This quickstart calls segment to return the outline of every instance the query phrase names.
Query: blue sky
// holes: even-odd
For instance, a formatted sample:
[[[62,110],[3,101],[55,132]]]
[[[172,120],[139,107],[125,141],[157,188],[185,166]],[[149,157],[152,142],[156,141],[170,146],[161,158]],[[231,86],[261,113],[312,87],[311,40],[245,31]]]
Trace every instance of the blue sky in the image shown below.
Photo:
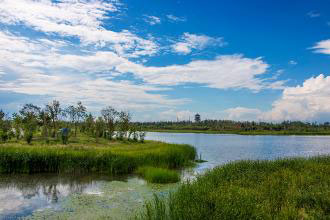
[[[295,120],[312,121],[330,121],[330,79],[329,72],[330,50],[330,2],[326,0],[264,1],[260,0],[220,1],[152,1],[142,0],[138,1],[64,0],[53,1],[49,0],[0,0],[0,108],[10,113],[18,110],[23,104],[31,102],[42,106],[55,98],[67,106],[81,100],[91,112],[96,113],[105,106],[110,105],[118,109],[130,111],[134,116],[134,120],[146,121],[188,119],[198,112],[205,118],[221,119],[269,121]]]

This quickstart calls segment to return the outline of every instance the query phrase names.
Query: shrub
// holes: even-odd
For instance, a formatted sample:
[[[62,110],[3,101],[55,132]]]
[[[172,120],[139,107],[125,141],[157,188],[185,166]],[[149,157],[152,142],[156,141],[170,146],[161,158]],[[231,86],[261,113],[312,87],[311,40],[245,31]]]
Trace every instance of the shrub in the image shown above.
[[[28,144],[31,144],[33,137],[33,133],[31,132],[26,132],[25,135],[25,139]]]
[[[140,167],[139,169],[138,167],[137,173],[147,180],[148,182],[153,183],[174,183],[179,181],[180,179],[180,177],[177,171],[169,170],[169,169],[150,167]]]
[[[9,138],[9,136],[7,132],[0,131],[0,135],[1,141],[6,142]]]

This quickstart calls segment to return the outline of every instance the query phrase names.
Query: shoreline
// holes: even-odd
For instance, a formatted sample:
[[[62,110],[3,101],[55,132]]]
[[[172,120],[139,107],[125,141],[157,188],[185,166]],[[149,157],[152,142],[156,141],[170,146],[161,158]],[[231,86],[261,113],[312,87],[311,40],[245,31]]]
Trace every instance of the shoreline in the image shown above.
[[[259,136],[257,135],[264,136],[314,136],[330,136],[330,130],[328,134],[328,132],[276,132],[260,131],[254,132],[234,131],[225,131],[205,130],[181,130],[161,129],[154,129],[150,130],[145,130],[146,132],[150,132],[171,133],[178,133],[207,134],[225,134],[242,135],[249,136],[247,135],[255,136]]]

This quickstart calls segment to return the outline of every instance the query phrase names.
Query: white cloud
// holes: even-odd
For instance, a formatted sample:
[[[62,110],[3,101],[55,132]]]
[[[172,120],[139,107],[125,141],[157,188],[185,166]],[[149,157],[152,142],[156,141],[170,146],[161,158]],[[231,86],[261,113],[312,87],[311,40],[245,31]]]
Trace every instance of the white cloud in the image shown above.
[[[307,16],[311,17],[309,18],[314,18],[322,16],[321,15],[321,14],[315,11],[311,11],[307,13]]]
[[[291,60],[289,62],[290,65],[297,65],[299,63],[295,62],[297,61]]]
[[[282,97],[278,100],[273,103],[273,107],[271,111],[265,113],[263,117],[265,120],[278,121],[287,120],[320,121],[329,120],[330,114],[330,76],[325,77],[322,73],[321,75],[308,79],[304,82],[302,86],[290,87],[284,89]]]
[[[14,92],[29,95],[35,95],[58,99],[66,103],[71,103],[81,100],[88,106],[93,109],[99,109],[106,105],[113,105],[119,108],[126,108],[136,110],[149,109],[157,109],[161,107],[171,107],[186,103],[186,99],[171,99],[165,95],[155,94],[155,92],[167,89],[148,85],[135,84],[129,81],[113,81],[110,73],[103,75],[97,73],[100,71],[110,71],[118,63],[129,62],[129,61],[111,52],[96,53],[92,55],[67,55],[58,53],[62,44],[54,42],[51,43],[43,40],[34,41],[23,37],[18,37],[6,32],[0,32],[0,91]],[[49,48],[55,45],[57,50],[49,53]],[[112,58],[114,58],[113,63],[109,62]],[[6,46],[10,42],[12,46]]]
[[[183,121],[194,120],[194,113],[188,110],[182,110],[168,109],[170,110],[163,111],[159,113],[157,118],[162,121],[178,121],[176,120]]]
[[[177,85],[189,83],[206,84],[207,87],[222,89],[237,89],[244,88],[256,91],[267,88],[280,88],[284,86],[282,81],[269,82],[267,78],[262,79],[258,77],[266,74],[269,65],[260,58],[253,59],[244,57],[241,55],[222,55],[213,60],[196,60],[184,65],[175,65],[163,67],[147,67],[140,65],[129,63],[117,66],[116,69],[120,72],[131,72],[148,83],[160,85]]]
[[[107,13],[113,13],[118,10],[115,1],[108,3],[96,0],[92,1],[88,1],[82,0],[78,1],[68,0],[62,0],[56,3],[49,0],[36,1],[32,0],[15,0],[15,4],[10,0],[0,0],[0,22],[7,24],[23,24],[36,30],[46,33],[54,33],[63,36],[71,36],[79,38],[82,43],[86,45],[91,45],[101,47],[108,47],[123,56],[130,56],[134,57],[144,55],[151,55],[156,53],[158,49],[157,44],[149,40],[143,39],[128,31],[124,30],[117,32],[105,29],[102,25],[103,20],[108,19]]]
[[[186,20],[186,19],[182,17],[178,17],[171,14],[169,14],[165,16],[171,21],[174,22],[185,22]]]
[[[326,40],[324,40],[317,43],[316,44],[315,46],[310,49],[314,49],[316,53],[329,54],[330,54],[330,39]]]
[[[200,50],[202,50],[210,46],[221,46],[219,47],[226,45],[226,42],[224,42],[223,38],[215,38],[204,35],[197,35],[188,33],[184,33],[182,37],[181,38],[180,42],[175,43],[172,47],[173,51],[174,51],[180,54],[186,54],[184,55],[191,53],[193,49]]]
[[[255,121],[261,117],[263,113],[261,110],[254,108],[236,107],[234,108],[230,108],[225,110],[224,113],[224,118],[229,120],[240,121]]]
[[[161,24],[159,23],[161,23],[161,19],[159,17],[146,15],[144,17],[144,21],[151,25]]]

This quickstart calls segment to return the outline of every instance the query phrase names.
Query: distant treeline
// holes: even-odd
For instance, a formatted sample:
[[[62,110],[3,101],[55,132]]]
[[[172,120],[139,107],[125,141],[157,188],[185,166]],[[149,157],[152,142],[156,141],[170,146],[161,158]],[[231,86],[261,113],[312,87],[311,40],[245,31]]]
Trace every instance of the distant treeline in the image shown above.
[[[313,123],[297,121],[284,121],[280,123],[245,121],[219,120],[204,120],[199,122],[183,121],[175,122],[171,121],[155,122],[151,122],[135,123],[139,126],[146,130],[157,130],[162,131],[162,130],[185,131],[198,131],[226,133],[258,133],[277,133],[282,134],[299,133],[330,133],[330,122],[320,123]]]
[[[119,111],[110,106],[103,108],[100,113],[100,116],[94,116],[90,113],[88,113],[87,108],[80,102],[74,105],[63,107],[59,101],[55,100],[50,103],[42,107],[32,104],[26,104],[16,113],[9,115],[0,109],[0,142],[5,142],[12,139],[20,140],[21,139],[25,139],[27,143],[31,143],[34,137],[38,136],[40,138],[48,142],[57,138],[63,139],[62,140],[65,144],[70,136],[77,136],[78,132],[97,138],[101,138],[102,137],[111,140],[115,138],[119,140],[124,140],[124,139],[143,142],[146,133],[140,129],[137,125],[131,122],[131,115],[129,112]]]

